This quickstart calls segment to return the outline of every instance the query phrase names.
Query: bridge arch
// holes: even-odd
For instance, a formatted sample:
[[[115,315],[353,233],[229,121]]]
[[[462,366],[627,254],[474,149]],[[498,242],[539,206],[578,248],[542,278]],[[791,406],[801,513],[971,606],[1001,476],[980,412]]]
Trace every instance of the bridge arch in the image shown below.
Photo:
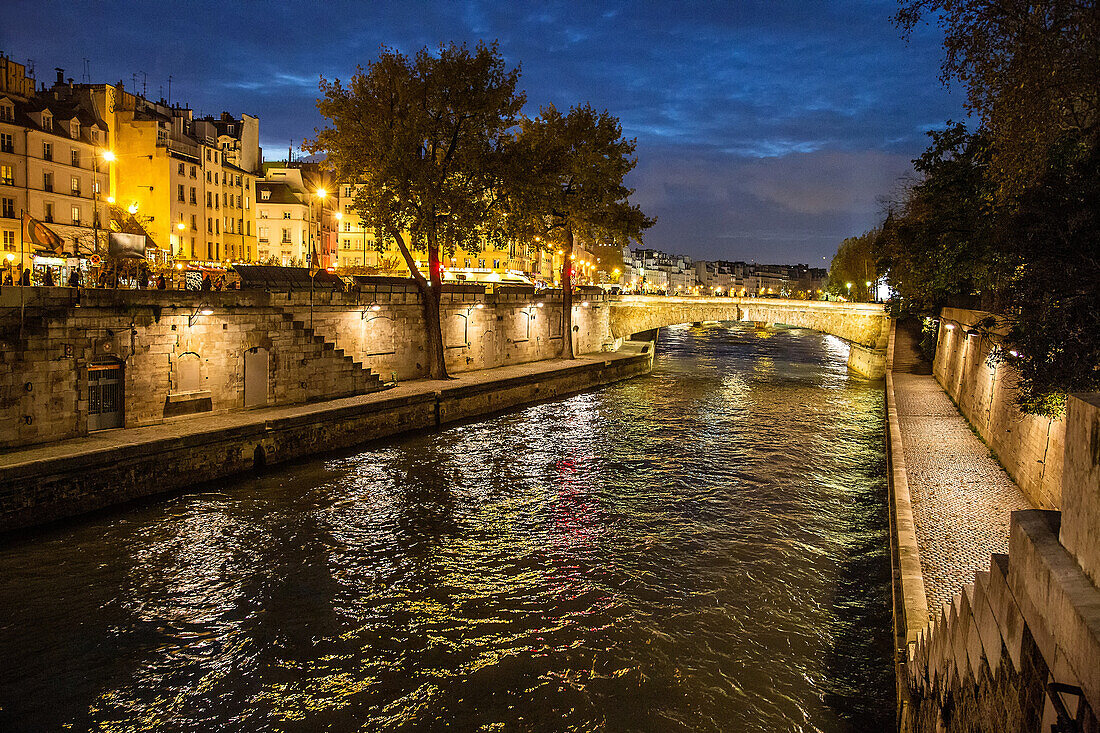
[[[707,321],[752,321],[783,324],[815,330],[842,339],[850,345],[848,366],[859,374],[871,378],[880,378],[884,375],[886,344],[889,332],[889,317],[883,304],[793,300],[766,298],[740,298],[674,297],[627,295],[610,300],[609,326],[612,338],[629,338],[632,334],[677,324]]]

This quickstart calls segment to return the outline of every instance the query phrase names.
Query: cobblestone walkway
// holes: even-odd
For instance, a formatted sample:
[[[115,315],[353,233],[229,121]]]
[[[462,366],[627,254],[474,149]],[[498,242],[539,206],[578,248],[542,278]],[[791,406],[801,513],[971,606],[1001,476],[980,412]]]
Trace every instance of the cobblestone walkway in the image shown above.
[[[974,572],[988,569],[991,553],[1007,553],[1011,511],[1033,508],[983,443],[973,432],[938,383],[918,359],[912,337],[900,327],[896,330],[893,372],[894,391],[929,613],[933,617],[964,585],[973,581]]]

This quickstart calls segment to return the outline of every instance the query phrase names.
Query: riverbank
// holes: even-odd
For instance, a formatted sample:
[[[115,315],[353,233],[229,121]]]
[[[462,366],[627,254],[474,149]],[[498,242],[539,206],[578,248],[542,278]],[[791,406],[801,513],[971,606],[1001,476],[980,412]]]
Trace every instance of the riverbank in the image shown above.
[[[384,391],[318,403],[240,411],[202,417],[185,418],[145,427],[100,431],[89,436],[0,453],[0,532],[25,528],[265,466],[319,454],[410,431],[423,430],[593,388],[649,372],[654,364],[652,344],[627,341],[619,351],[584,355],[573,361],[551,360],[465,373],[452,380],[415,380]]]

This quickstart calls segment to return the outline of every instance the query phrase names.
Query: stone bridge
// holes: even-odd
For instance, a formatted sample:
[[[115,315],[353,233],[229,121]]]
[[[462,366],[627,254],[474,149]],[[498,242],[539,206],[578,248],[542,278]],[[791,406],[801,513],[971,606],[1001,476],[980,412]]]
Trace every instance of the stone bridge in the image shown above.
[[[750,321],[806,328],[832,335],[850,343],[848,366],[862,376],[877,379],[885,374],[885,351],[889,330],[889,316],[883,304],[851,303],[762,298],[714,297],[672,297],[627,295],[610,300],[609,328],[613,338],[625,338],[634,334],[676,324],[709,321]]]

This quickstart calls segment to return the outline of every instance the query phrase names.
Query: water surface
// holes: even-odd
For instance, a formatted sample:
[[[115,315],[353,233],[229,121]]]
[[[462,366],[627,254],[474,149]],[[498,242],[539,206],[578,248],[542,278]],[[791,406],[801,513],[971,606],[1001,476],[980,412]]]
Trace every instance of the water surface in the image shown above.
[[[465,731],[854,731],[890,729],[893,713],[881,389],[847,376],[844,345],[831,337],[800,329],[768,331],[715,327],[664,330],[654,374],[578,396],[332,456],[101,513],[0,544],[0,730]]]

